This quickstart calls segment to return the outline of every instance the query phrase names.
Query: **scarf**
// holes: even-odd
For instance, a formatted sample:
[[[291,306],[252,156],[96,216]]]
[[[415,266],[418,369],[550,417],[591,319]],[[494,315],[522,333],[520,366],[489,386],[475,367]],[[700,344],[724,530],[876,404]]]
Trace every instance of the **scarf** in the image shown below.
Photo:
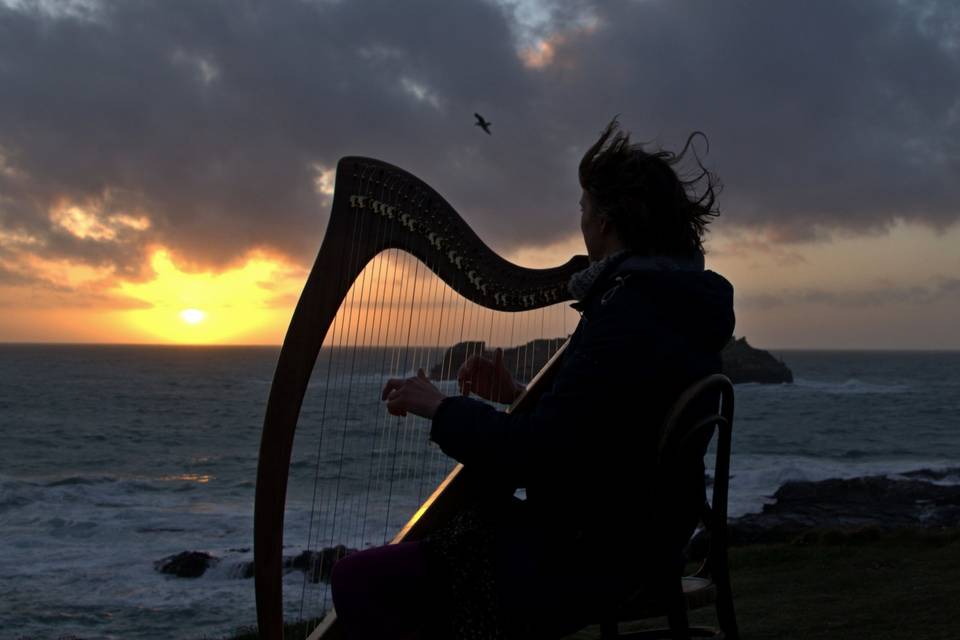
[[[568,284],[568,290],[577,301],[581,301],[585,298],[596,281],[607,269],[612,264],[621,262],[619,270],[639,271],[643,270],[662,271],[704,271],[704,258],[702,253],[692,258],[668,256],[647,256],[635,255],[627,257],[629,251],[624,250],[615,253],[593,262],[586,268],[572,275]]]
[[[599,260],[591,262],[587,268],[573,274],[570,279],[568,285],[568,290],[577,301],[582,301],[594,283],[610,264],[619,260],[629,252],[626,250],[614,253]]]

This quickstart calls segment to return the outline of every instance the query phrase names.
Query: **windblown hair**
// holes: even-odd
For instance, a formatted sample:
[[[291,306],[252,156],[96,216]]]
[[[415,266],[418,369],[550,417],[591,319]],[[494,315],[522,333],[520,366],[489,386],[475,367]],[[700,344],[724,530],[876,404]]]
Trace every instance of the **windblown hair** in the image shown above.
[[[631,144],[629,134],[621,130],[615,117],[607,126],[599,138],[584,155],[579,166],[580,186],[589,194],[594,210],[610,216],[622,241],[630,250],[647,255],[669,255],[691,257],[703,251],[703,241],[708,225],[719,213],[716,204],[716,196],[721,187],[717,177],[703,166],[691,143],[699,136],[709,143],[704,133],[698,131],[691,134],[679,154],[661,149],[647,151],[642,144]],[[676,168],[691,150],[697,167],[691,175],[679,174]]]

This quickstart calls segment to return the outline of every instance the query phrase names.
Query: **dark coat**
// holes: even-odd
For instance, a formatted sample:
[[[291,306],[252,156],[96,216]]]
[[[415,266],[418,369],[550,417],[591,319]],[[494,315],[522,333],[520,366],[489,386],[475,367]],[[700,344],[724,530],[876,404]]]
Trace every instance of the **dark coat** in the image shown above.
[[[632,580],[638,568],[668,550],[653,547],[653,532],[674,544],[666,555],[677,553],[692,531],[705,496],[702,455],[683,476],[685,480],[664,488],[654,478],[659,427],[681,391],[698,379],[721,370],[720,351],[732,334],[734,323],[732,285],[717,273],[700,270],[653,270],[648,259],[627,258],[606,267],[577,308],[582,314],[552,387],[528,414],[508,414],[474,398],[454,397],[444,399],[433,420],[431,437],[450,457],[527,490],[527,500],[501,523],[509,538],[532,540],[526,552],[535,570],[570,578],[579,573],[581,580],[594,577],[611,584]],[[596,561],[583,564],[577,554],[587,554]]]

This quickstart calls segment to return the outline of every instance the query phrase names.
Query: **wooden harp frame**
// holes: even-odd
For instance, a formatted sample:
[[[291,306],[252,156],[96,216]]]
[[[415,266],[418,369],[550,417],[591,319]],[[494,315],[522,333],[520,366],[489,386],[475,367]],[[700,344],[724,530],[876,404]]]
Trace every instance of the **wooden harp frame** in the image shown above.
[[[285,504],[294,433],[310,376],[328,331],[351,286],[367,264],[384,250],[399,249],[412,254],[459,294],[484,307],[500,311],[527,311],[571,299],[566,287],[571,276],[588,265],[587,256],[575,256],[562,266],[546,269],[529,269],[513,264],[489,249],[441,195],[410,173],[382,161],[361,157],[345,157],[338,161],[333,202],[325,236],[292,317],[281,351],[271,386],[261,439],[256,483],[254,525],[254,566],[259,637],[277,640],[283,639],[282,577],[283,573],[282,545]],[[459,464],[395,537],[392,543],[421,538],[455,509],[464,473]],[[523,410],[543,391],[559,358],[558,351],[511,409]],[[337,635],[336,615],[331,611],[310,637],[333,637]]]

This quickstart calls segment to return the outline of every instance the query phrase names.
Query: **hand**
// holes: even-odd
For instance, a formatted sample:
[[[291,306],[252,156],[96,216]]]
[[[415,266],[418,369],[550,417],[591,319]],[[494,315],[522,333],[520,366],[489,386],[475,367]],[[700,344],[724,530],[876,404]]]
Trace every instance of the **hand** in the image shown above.
[[[491,401],[505,403],[512,403],[520,390],[503,363],[503,353],[501,348],[496,348],[493,361],[478,355],[471,356],[460,368],[458,372],[458,382],[461,393],[468,395],[472,391],[483,398]]]
[[[408,411],[414,414],[425,418],[432,419],[445,395],[428,380],[422,368],[417,371],[417,375],[409,378],[391,378],[386,384],[381,395],[381,399],[387,402],[387,409],[391,415],[400,416],[406,416]]]

